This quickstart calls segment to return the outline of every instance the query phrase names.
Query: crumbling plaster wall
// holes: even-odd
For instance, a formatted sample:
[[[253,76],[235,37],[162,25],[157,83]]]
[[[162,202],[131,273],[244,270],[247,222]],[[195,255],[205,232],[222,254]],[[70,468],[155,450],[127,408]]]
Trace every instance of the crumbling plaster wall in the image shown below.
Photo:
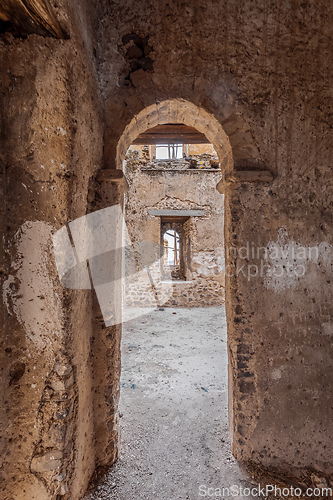
[[[145,108],[167,99],[183,99],[201,108],[221,123],[231,143],[235,169],[268,169],[275,176],[271,185],[238,183],[225,187],[225,246],[239,248],[249,243],[262,247],[319,247],[319,258],[306,260],[306,276],[290,280],[271,280],[258,276],[251,279],[236,271],[237,259],[228,256],[226,263],[232,275],[226,282],[230,377],[230,417],[235,456],[302,477],[314,470],[321,476],[333,475],[331,382],[332,348],[332,271],[331,267],[332,223],[331,129],[332,71],[330,48],[332,33],[332,5],[327,0],[254,2],[228,1],[154,2],[142,0],[138,6],[129,0],[112,2],[77,2],[62,0],[55,9],[57,19],[70,38],[61,40],[32,35],[24,39],[1,37],[1,172],[3,250],[2,278],[5,292],[2,306],[1,389],[1,447],[2,497],[38,499],[55,498],[57,494],[79,498],[95,465],[111,462],[115,459],[116,427],[114,422],[119,372],[119,329],[102,328],[102,321],[89,313],[94,299],[88,291],[64,291],[57,279],[51,254],[50,235],[57,227],[85,213],[118,202],[121,195],[91,179],[101,166],[115,167],[117,144],[127,125]],[[70,416],[64,418],[66,436],[58,441],[64,452],[47,443],[47,433],[62,396],[68,396]],[[133,32],[148,38],[149,61],[131,63],[122,37]],[[61,473],[37,472],[53,456]],[[97,62],[101,101],[94,74],[93,57]],[[54,454],[39,461],[44,445]],[[67,386],[60,396],[51,388]],[[32,297],[35,303],[32,309],[26,305]],[[44,301],[51,316],[45,314]]]
[[[187,281],[169,284],[171,296],[165,302],[161,301],[158,305],[171,306],[191,306],[196,307],[223,304],[225,280],[224,269],[224,243],[223,239],[224,207],[223,195],[218,194],[216,186],[221,177],[221,170],[189,170],[189,163],[182,160],[164,161],[140,159],[139,152],[130,149],[126,156],[126,164],[124,168],[129,187],[126,197],[125,214],[128,231],[132,242],[149,241],[160,243],[161,223],[159,217],[150,215],[148,209],[195,210],[204,210],[204,217],[191,217],[187,225],[190,251],[186,265]],[[128,279],[125,295],[126,306],[139,306],[156,305],[151,300],[156,300],[149,289],[147,293],[145,280],[140,286],[139,281]],[[159,264],[156,268],[156,282],[157,292],[163,288],[161,268]],[[208,160],[206,167],[210,167]]]
[[[102,3],[100,42],[98,54],[100,78],[106,113],[105,160],[112,166],[121,131],[147,106],[166,99],[184,99],[204,109],[221,123],[230,140],[236,170],[267,169],[275,176],[272,184],[236,183],[226,189],[226,247],[246,247],[248,242],[259,247],[294,245],[309,247],[332,244],[331,121],[332,90],[329,84],[333,75],[330,47],[332,33],[332,5],[324,1],[295,2],[290,0],[267,2],[214,1],[159,4],[148,1],[140,1],[140,8],[134,10],[130,1],[109,5]],[[229,334],[230,402],[229,414],[233,433],[233,448],[237,457],[300,476],[313,470],[332,475],[333,459],[328,451],[332,437],[331,401],[332,381],[330,376],[331,358],[332,276],[331,255],[329,251],[316,262],[307,261],[305,276],[273,286],[262,276],[251,278],[236,271],[237,258],[227,257],[231,276],[225,285]],[[152,49],[153,71],[130,70],[129,61],[124,54],[122,37],[130,32],[148,38]],[[244,263],[260,265],[260,259]]]
[[[103,143],[103,117],[93,52],[95,41],[94,23],[96,14],[89,3],[62,2],[56,10],[57,18],[68,35],[64,40],[32,34],[21,38],[6,32],[0,38],[0,91],[1,113],[0,121],[1,219],[2,244],[1,249],[1,359],[0,452],[0,498],[20,499],[81,498],[96,466],[114,462],[117,452],[117,439],[114,411],[118,389],[117,378],[120,369],[118,353],[119,329],[100,329],[99,310],[90,291],[64,289],[59,281],[53,255],[52,234],[68,222],[100,207],[101,201],[109,206],[117,201],[116,193],[110,185],[107,193],[92,179],[102,165]],[[106,385],[99,382],[106,377],[114,381]]]

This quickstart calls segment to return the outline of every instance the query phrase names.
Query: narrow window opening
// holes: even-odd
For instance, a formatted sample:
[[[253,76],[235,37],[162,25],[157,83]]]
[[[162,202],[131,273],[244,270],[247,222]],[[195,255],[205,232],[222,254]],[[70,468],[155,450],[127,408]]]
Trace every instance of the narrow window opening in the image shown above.
[[[183,222],[176,222],[170,221],[171,217],[166,223],[161,217],[161,243],[164,253],[162,261],[162,267],[161,271],[163,280],[180,280],[185,281],[186,277],[185,254],[186,254],[185,247],[186,242]]]
[[[164,232],[164,239],[165,257],[165,265],[179,265],[180,261],[180,239],[179,235],[175,230],[171,229],[171,230]]]
[[[170,160],[177,159],[181,159],[183,156],[183,144],[156,144],[156,159],[166,159]]]

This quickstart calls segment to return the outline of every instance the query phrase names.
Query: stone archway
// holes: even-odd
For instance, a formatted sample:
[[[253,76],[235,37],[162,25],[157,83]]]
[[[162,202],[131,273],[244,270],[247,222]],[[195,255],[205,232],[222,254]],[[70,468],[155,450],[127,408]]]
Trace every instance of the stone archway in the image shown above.
[[[218,156],[223,178],[217,186],[217,190],[225,195],[225,212],[224,237],[225,245],[230,245],[230,237],[228,230],[230,223],[230,190],[225,188],[238,177],[234,170],[234,161],[230,139],[217,119],[201,107],[183,99],[168,99],[149,106],[140,111],[126,126],[117,144],[115,165],[117,171],[122,171],[124,167],[124,160],[127,150],[137,137],[148,129],[162,124],[179,123],[192,127],[203,133],[214,147]],[[230,431],[232,437],[234,424],[233,413],[234,402],[237,398],[234,394],[234,381],[237,377],[237,366],[229,363],[229,421]],[[232,301],[226,301],[226,308],[228,323],[232,323],[233,315],[231,305]],[[231,282],[226,275],[226,295],[230,300],[231,294]]]
[[[146,130],[155,126],[170,123],[182,123],[197,129],[199,132],[203,133],[214,146],[219,157],[221,169],[225,175],[231,173],[233,168],[233,161],[230,140],[218,120],[202,108],[190,102],[183,99],[171,99],[162,101],[147,107],[135,116],[125,128],[118,142],[116,153],[116,168],[121,169],[124,156],[129,146],[136,137]]]
[[[234,116],[226,125],[231,130],[230,137],[213,114],[185,99],[177,98],[158,101],[142,109],[127,122],[117,142],[113,147],[116,171],[122,174],[124,157],[133,140],[148,129],[160,125],[170,123],[181,123],[195,128],[206,136],[217,152],[223,177],[216,187],[219,192],[224,194],[224,228],[225,264],[230,271],[226,275],[225,291],[226,299],[226,313],[228,325],[228,370],[229,402],[228,419],[233,451],[236,458],[248,460],[251,453],[251,436],[255,423],[253,416],[257,414],[258,408],[257,390],[255,378],[257,376],[250,353],[254,352],[253,338],[246,326],[247,320],[239,303],[241,290],[248,290],[248,280],[237,273],[237,251],[240,244],[237,240],[239,228],[238,210],[240,205],[239,192],[253,185],[250,189],[260,190],[259,184],[272,182],[273,174],[265,168],[258,159],[259,153],[251,140],[251,132],[247,129],[246,135],[237,128],[229,125],[237,123]],[[114,164],[110,157],[105,159],[107,164]],[[236,253],[227,250],[236,249]]]

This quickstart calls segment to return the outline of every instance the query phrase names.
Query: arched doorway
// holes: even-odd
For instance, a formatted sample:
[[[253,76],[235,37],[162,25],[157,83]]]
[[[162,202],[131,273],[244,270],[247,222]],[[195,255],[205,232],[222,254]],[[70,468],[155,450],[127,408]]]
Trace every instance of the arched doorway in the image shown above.
[[[188,102],[181,100],[169,100],[147,108],[137,115],[125,129],[119,141],[117,148],[116,166],[119,170],[124,169],[126,176],[126,166],[124,163],[125,154],[132,141],[136,139],[138,135],[155,126],[167,123],[182,123],[192,127],[201,132],[212,141],[218,154],[220,165],[224,174],[231,174],[233,163],[230,143],[220,124],[210,115],[203,110]],[[179,240],[179,232],[174,228],[170,226],[170,238],[174,237],[173,254],[173,265],[180,260],[180,245],[177,246],[177,234]],[[124,388],[132,387],[133,384],[125,382]],[[167,241],[167,246],[170,246]]]

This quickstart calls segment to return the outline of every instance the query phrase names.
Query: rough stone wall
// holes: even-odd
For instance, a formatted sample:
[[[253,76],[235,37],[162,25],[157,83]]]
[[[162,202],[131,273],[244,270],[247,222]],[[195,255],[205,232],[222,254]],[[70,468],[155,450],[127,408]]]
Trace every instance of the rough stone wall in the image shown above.
[[[185,156],[189,156],[193,155],[195,156],[203,154],[208,154],[215,158],[216,156],[216,152],[212,144],[202,143],[204,144],[183,144],[183,152]],[[150,159],[156,158],[156,145],[149,145],[148,148]],[[135,150],[139,151],[141,157],[143,153],[143,149],[142,145],[135,145],[131,144],[131,150]]]
[[[184,148],[187,155],[196,155],[205,154],[207,153],[214,156],[216,155],[216,151],[214,149],[213,145],[209,144],[187,144],[189,145],[184,145]]]
[[[223,196],[217,192],[216,185],[221,177],[221,171],[210,169],[210,155],[205,155],[204,169],[191,170],[186,160],[155,160],[149,161],[139,156],[139,152],[130,149],[127,153],[125,171],[129,186],[126,196],[125,215],[128,230],[132,242],[150,241],[159,243],[161,231],[161,218],[148,213],[148,209],[204,210],[206,215],[199,217],[192,217],[184,223],[185,248],[189,248],[188,255],[184,256],[186,281],[172,281],[171,269],[169,278],[163,275],[160,261],[153,266],[154,282],[159,300],[156,304],[156,296],[152,292],[150,281],[146,277],[131,276],[127,279],[124,298],[126,307],[169,306],[184,306],[197,307],[224,304],[224,290],[225,284],[223,250],[224,246],[223,235],[223,225],[224,217]],[[162,251],[158,257],[162,259]]]
[[[1,242],[1,279],[2,283],[0,364],[1,368],[0,438],[0,498],[15,499],[81,498],[97,464],[111,463],[116,458],[117,439],[112,414],[116,403],[111,400],[117,393],[118,345],[111,328],[103,330],[106,352],[94,344],[102,342],[97,327],[99,310],[93,311],[93,299],[90,291],[66,289],[60,284],[53,256],[52,234],[68,222],[94,209],[96,184],[91,180],[102,165],[103,138],[102,113],[93,54],[95,34],[93,30],[95,15],[90,5],[83,2],[78,6],[70,3],[58,4],[57,17],[68,35],[65,40],[33,34],[21,37],[5,32],[0,37],[0,134]],[[110,369],[108,394],[101,382],[99,371],[105,357],[103,380]]]
[[[1,35],[1,208],[3,239],[1,271],[4,299],[2,304],[1,385],[1,495],[5,498],[49,499],[59,495],[79,498],[95,465],[113,461],[116,455],[113,416],[117,401],[117,378],[119,374],[119,329],[103,329],[97,313],[90,315],[92,300],[90,292],[62,290],[50,254],[50,234],[67,222],[90,211],[122,200],[109,184],[107,188],[90,179],[99,168],[116,166],[117,146],[126,127],[150,104],[160,113],[159,103],[169,99],[192,103],[198,111],[195,119],[184,112],[180,119],[207,127],[207,133],[215,134],[203,118],[203,112],[221,124],[230,141],[234,166],[232,181],[225,189],[225,245],[236,250],[227,254],[226,302],[228,322],[230,401],[229,411],[235,456],[302,478],[310,476],[312,471],[326,479],[333,475],[333,460],[330,451],[333,432],[331,395],[332,391],[332,179],[331,170],[332,85],[332,4],[326,0],[254,2],[201,0],[164,3],[141,0],[139,6],[130,0],[90,3],[61,0],[55,8],[56,17],[69,38],[58,40],[32,34],[25,38]],[[289,267],[287,248],[317,248],[318,255],[304,257],[305,276],[249,276],[249,265],[261,265],[260,259],[238,256],[237,251],[248,244],[269,249],[263,265]],[[270,171],[275,178],[271,184],[238,182],[236,173],[260,169]],[[142,44],[149,54],[132,60],[129,47]],[[66,428],[59,426],[59,445],[47,433],[58,419]],[[46,464],[56,461],[60,473],[44,470]],[[101,102],[95,78],[94,57],[97,64]],[[218,149],[221,137],[210,140]],[[248,266],[237,274],[237,264]],[[169,120],[167,110],[159,120]],[[281,250],[277,257],[271,251],[277,247]],[[95,320],[99,325],[94,336]]]
[[[227,188],[225,198],[226,245],[238,249],[252,243],[259,247],[293,245],[327,248],[316,262],[308,260],[304,277],[272,284],[262,276],[252,278],[236,273],[236,258],[228,257],[229,274],[226,285],[226,301],[229,335],[230,389],[230,420],[236,457],[303,477],[313,470],[324,475],[332,475],[333,461],[329,448],[333,433],[330,398],[333,387],[330,375],[331,361],[332,275],[330,246],[332,242],[331,114],[332,98],[332,61],[330,56],[332,32],[332,4],[324,0],[303,2],[289,0],[266,2],[214,1],[159,4],[144,0],[133,15],[133,3],[129,0],[121,3],[102,5],[100,41],[98,53],[101,86],[106,106],[105,158],[112,164],[121,132],[146,107],[168,99],[184,99],[204,109],[220,122],[230,141],[235,170],[267,169],[275,176],[272,184],[235,182]],[[151,71],[140,69],[129,73],[129,62],[119,48],[123,45],[122,37],[129,32],[148,38],[154,67]],[[112,19],[112,30],[107,19]]]

